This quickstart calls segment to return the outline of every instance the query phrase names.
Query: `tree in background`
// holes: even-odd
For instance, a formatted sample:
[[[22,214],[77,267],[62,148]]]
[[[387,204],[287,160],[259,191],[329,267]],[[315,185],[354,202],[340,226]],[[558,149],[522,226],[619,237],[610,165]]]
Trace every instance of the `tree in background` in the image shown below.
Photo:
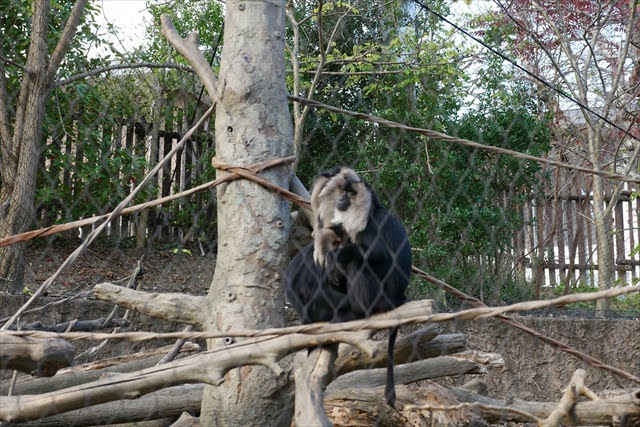
[[[46,112],[45,107],[61,65],[72,69],[86,54],[87,44],[97,41],[85,11],[95,12],[95,8],[87,7],[87,0],[76,0],[72,5],[66,2],[58,3],[47,0],[2,0],[0,4],[0,31],[3,35],[0,62],[0,236],[4,237],[25,231],[34,221],[34,201],[38,167],[42,150],[43,123]],[[14,293],[21,292],[24,266],[24,243],[0,248],[0,278],[3,290]]]
[[[612,2],[590,1],[551,1],[519,0],[509,3],[495,0],[501,13],[492,22],[511,26],[515,47],[514,52],[529,70],[550,82],[579,103],[568,102],[564,97],[555,95],[556,100],[552,105],[557,130],[563,129],[567,132],[577,128],[564,145],[556,137],[556,148],[570,154],[577,161],[591,168],[627,174],[632,172],[640,151],[640,144],[637,139],[640,135],[638,99],[640,92],[640,22],[638,16],[638,2],[633,0]],[[596,231],[598,263],[598,287],[605,290],[614,284],[611,215],[623,187],[622,183],[612,184],[594,174],[592,187],[593,201],[593,219]],[[577,123],[570,110],[577,108],[581,116]],[[607,309],[608,301],[598,301],[598,309]]]

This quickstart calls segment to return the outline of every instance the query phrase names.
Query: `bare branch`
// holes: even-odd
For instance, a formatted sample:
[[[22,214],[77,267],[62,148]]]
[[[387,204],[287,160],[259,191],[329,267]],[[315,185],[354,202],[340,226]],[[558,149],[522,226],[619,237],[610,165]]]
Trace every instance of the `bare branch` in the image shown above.
[[[168,15],[162,13],[161,17],[162,33],[167,40],[192,66],[194,70],[204,85],[213,102],[216,103],[218,99],[216,90],[217,86],[217,77],[203,55],[198,46],[198,33],[192,32],[185,40],[179,35]]]
[[[618,65],[615,72],[612,84],[611,89],[607,95],[602,115],[606,117],[613,104],[612,100],[618,88],[622,76],[625,63],[627,59],[631,40],[635,31],[634,26],[636,23],[635,18],[638,6],[638,2],[630,2],[629,6],[631,9],[628,25],[626,29],[626,38],[620,55],[618,59]]]
[[[574,373],[570,382],[556,408],[549,414],[547,418],[540,423],[541,427],[559,426],[561,422],[569,413],[581,395],[585,396],[592,400],[598,400],[598,397],[584,384],[586,373],[583,369],[577,369]]]
[[[157,69],[176,69],[193,73],[196,71],[191,67],[178,64],[173,64],[169,63],[161,64],[146,62],[136,62],[138,63],[120,64],[115,64],[99,68],[82,73],[63,80],[59,80],[55,81],[53,87],[60,87],[74,82],[83,79],[111,71],[122,69],[144,68]]]

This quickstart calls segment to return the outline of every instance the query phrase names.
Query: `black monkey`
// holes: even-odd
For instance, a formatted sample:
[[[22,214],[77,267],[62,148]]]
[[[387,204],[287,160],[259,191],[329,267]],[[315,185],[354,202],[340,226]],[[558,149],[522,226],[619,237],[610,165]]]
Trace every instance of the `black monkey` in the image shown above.
[[[343,321],[367,317],[372,314],[392,310],[407,301],[405,293],[408,283],[411,266],[411,250],[406,232],[400,221],[383,206],[372,188],[351,169],[338,167],[320,174],[314,181],[311,200],[314,217],[314,248],[306,247],[299,259],[294,258],[288,270],[286,283],[287,295],[304,322],[321,321]],[[395,390],[393,374],[393,349],[397,335],[397,328],[391,328],[389,338],[387,376],[385,394],[388,404],[393,405],[395,401]],[[311,309],[310,314],[298,309]],[[292,302],[296,296],[298,301]]]

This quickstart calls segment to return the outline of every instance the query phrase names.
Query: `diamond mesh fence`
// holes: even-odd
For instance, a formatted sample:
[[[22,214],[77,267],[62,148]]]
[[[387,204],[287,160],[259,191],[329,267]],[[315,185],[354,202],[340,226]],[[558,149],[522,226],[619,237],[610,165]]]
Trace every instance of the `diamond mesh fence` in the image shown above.
[[[315,177],[340,165],[354,170],[406,230],[412,265],[490,307],[636,285],[640,282],[639,149],[640,26],[633,2],[602,5],[603,20],[593,20],[593,6],[577,2],[536,7],[537,2],[475,2],[470,6],[448,1],[288,1],[285,13],[285,80],[293,129],[291,174],[309,190]],[[218,207],[212,159],[216,156],[215,116],[200,120],[214,103],[191,66],[161,34],[160,14],[168,13],[182,38],[197,31],[202,58],[219,74],[225,6],[215,2],[134,2],[142,19],[132,40],[133,29],[108,18],[110,3],[0,0],[0,290],[3,301],[0,316],[5,329],[58,332],[177,332],[193,322],[160,322],[135,311],[96,301],[93,286],[105,282],[152,293],[172,292],[204,298],[214,277],[218,247]],[[3,369],[0,379],[0,396],[47,393],[98,379],[91,372],[130,372],[157,364],[177,336],[151,340],[78,339],[70,350],[60,343],[63,361],[38,361],[26,371],[49,375],[72,362],[66,377],[79,380],[35,379]],[[593,337],[569,342],[602,363],[628,372],[626,387],[639,375],[637,342],[622,356],[589,346],[608,327],[637,333],[640,302],[638,292],[603,300],[577,302],[528,314],[598,319],[570,332]],[[397,345],[402,363],[455,353],[470,348],[498,353],[499,338],[466,339],[444,323],[445,331],[412,326],[402,330]],[[201,385],[179,386],[187,399],[169,408],[173,393],[148,395],[143,403],[111,402],[111,414],[96,423],[176,417],[184,410],[199,413]],[[458,312],[471,302],[414,273],[407,288],[407,300],[433,300],[437,311]],[[293,204],[288,256],[292,259],[305,247],[314,248],[312,230],[316,217],[306,217],[303,207]],[[93,411],[65,419],[54,406],[34,407],[40,417],[18,411],[24,418],[54,425],[90,425]],[[520,392],[540,400],[558,400],[523,384],[510,388],[492,376],[490,382],[498,398]],[[336,289],[347,300],[330,305],[349,307],[345,280],[360,275],[388,281],[373,262],[337,281]],[[206,348],[205,340],[186,329],[183,338],[191,338],[184,355]],[[330,244],[342,246],[358,242],[345,226]],[[571,376],[555,372],[537,380],[564,387]],[[305,313],[296,313],[288,299],[284,309],[288,324],[299,324]],[[132,191],[135,195],[122,215],[105,220]],[[595,380],[598,390],[613,386],[613,380],[603,374]],[[366,359],[356,369],[385,367],[384,361]],[[478,366],[455,369],[449,375],[480,372]],[[370,246],[391,244],[377,231]],[[360,246],[354,258],[368,258],[369,244]],[[354,369],[338,357],[338,375]],[[580,367],[580,362],[552,357],[561,365]],[[567,33],[558,31],[558,16],[566,16]],[[394,249],[389,262],[396,267],[404,262]],[[431,373],[441,365],[407,368]],[[189,383],[177,373],[169,385]],[[461,421],[473,411],[457,408]],[[340,266],[338,250],[327,258]],[[143,187],[138,185],[162,162]],[[308,199],[293,183],[290,190]],[[422,373],[413,382],[434,378]],[[227,345],[242,338],[229,334]],[[12,366],[3,353],[2,368]],[[367,307],[354,317],[372,314]],[[273,160],[268,152],[257,161]],[[563,337],[561,326],[550,328]],[[68,268],[59,269],[71,255]],[[235,300],[233,291],[222,297]],[[572,6],[582,13],[568,14]]]

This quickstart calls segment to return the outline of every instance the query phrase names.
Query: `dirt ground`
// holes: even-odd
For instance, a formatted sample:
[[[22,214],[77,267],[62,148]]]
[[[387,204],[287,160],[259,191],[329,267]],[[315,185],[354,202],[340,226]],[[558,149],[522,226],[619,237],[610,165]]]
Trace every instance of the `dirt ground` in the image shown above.
[[[197,295],[205,295],[212,280],[215,266],[215,254],[208,252],[203,256],[200,247],[182,247],[158,244],[153,249],[135,249],[132,241],[127,240],[118,242],[95,241],[75,263],[56,280],[47,292],[48,297],[63,297],[91,289],[96,283],[107,282],[126,285],[127,279],[135,269],[138,261],[142,259],[143,274],[139,278],[140,290],[155,292],[181,292]],[[29,245],[26,252],[26,265],[25,286],[33,293],[63,262],[80,244],[80,239],[70,239],[35,242]]]

